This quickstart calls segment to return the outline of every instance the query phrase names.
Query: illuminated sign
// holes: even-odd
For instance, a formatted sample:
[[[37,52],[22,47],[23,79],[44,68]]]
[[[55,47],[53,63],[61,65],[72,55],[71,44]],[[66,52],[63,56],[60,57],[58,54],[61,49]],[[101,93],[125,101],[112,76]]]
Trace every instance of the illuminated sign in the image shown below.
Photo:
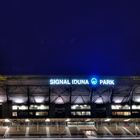
[[[66,79],[61,78],[63,79],[59,78],[55,79],[50,79],[49,82],[50,85],[94,85],[92,86],[101,85],[109,85],[107,86],[111,85],[109,86],[114,85],[115,85],[115,81],[111,79],[101,79],[93,77],[90,79],[70,79],[66,78]]]
[[[92,86],[93,85],[97,85],[98,83],[98,82],[97,78],[92,78],[91,81]]]
[[[100,85],[115,85],[115,81],[113,80],[106,79],[108,80],[104,79],[102,80],[100,80]]]
[[[50,79],[50,85],[89,85],[89,81],[86,79],[71,79],[73,80],[67,79]]]
[[[89,83],[90,82],[86,79],[72,79],[72,84],[76,85],[74,84],[78,85],[76,84],[80,85],[83,84],[84,85],[88,85]]]
[[[70,85],[71,84],[69,80],[70,79],[50,79],[50,85]]]

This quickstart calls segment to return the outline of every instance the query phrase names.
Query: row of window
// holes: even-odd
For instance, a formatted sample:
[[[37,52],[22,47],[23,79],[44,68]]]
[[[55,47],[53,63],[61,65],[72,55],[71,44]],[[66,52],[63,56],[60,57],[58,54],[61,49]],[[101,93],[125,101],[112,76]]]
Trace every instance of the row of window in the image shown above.
[[[71,112],[71,115],[74,116],[90,116],[91,114],[91,112],[87,111],[76,111],[74,112],[75,111]],[[48,112],[46,111],[37,112],[39,111],[35,112],[29,112],[30,117],[31,116],[48,116]],[[12,116],[15,117],[20,116],[24,116],[28,115],[28,113],[26,112],[14,112],[16,111],[12,112]]]
[[[87,110],[91,109],[91,106],[89,105],[72,105],[71,108],[73,110]]]
[[[124,111],[126,112],[112,112],[112,116],[128,116],[133,115],[131,116],[135,115],[139,116],[140,114],[140,112],[138,111],[134,111],[130,112]]]
[[[45,112],[42,111],[40,112],[29,112],[29,115],[32,116],[48,116],[48,112],[44,111]],[[27,116],[28,115],[27,112],[21,112],[23,113],[19,112],[12,112],[12,116],[14,117],[21,116]]]
[[[90,116],[91,114],[91,112],[89,111],[75,111],[71,112],[71,115],[76,116]]]
[[[131,105],[130,107],[130,105],[112,105],[111,108],[113,110],[124,110],[122,109],[126,110],[130,110]],[[137,109],[135,110],[140,110],[140,105],[132,105],[132,108],[133,110]]]
[[[31,110],[48,110],[49,108],[49,106],[45,105],[30,105],[29,108]],[[12,110],[28,110],[28,106],[26,105],[13,105],[12,108]]]
[[[131,112],[112,112],[112,115],[115,116],[130,116],[131,114]]]
[[[71,114],[73,116],[91,116],[91,112],[89,111],[72,111]],[[48,112],[46,111],[36,111],[34,112],[30,111],[29,114],[31,116],[48,116]],[[130,116],[131,114],[131,112],[123,111],[125,112],[119,111],[114,111],[113,113],[112,111],[112,116]],[[12,111],[12,115],[13,117],[22,116],[27,116],[28,114],[28,112],[26,111],[22,112],[24,111],[20,112],[18,112],[14,111],[13,113]],[[140,114],[140,112],[134,111],[133,110],[132,114]]]
[[[30,105],[29,108],[29,110],[48,110],[49,108],[49,106],[47,105]],[[71,108],[71,110],[90,110],[91,108],[91,106],[89,105],[72,105]],[[129,105],[111,105],[111,109],[114,110],[130,110],[131,106]],[[28,110],[28,106],[26,105],[13,105],[12,108],[12,110]],[[135,110],[140,110],[140,105],[132,105],[132,109]]]
[[[49,108],[49,106],[45,105],[30,105],[29,108],[31,110],[48,110]],[[90,105],[72,105],[71,108],[73,110],[87,110],[91,109]],[[12,110],[28,110],[28,106],[26,105],[13,105],[12,108]]]

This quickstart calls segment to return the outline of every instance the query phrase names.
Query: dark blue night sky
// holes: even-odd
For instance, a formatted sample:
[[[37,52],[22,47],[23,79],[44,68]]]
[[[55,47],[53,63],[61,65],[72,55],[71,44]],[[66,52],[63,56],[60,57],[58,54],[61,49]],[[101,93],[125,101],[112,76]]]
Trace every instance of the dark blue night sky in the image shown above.
[[[100,75],[140,75],[140,0],[47,0],[26,0],[28,1],[13,0],[5,1],[0,1],[0,74],[33,74],[46,75],[48,74],[87,75],[95,74]]]

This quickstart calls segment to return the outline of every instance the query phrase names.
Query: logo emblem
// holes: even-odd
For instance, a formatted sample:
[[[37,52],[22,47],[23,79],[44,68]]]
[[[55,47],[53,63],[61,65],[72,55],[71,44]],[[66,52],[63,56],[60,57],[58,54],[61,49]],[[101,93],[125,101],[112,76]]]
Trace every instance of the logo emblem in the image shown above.
[[[97,85],[98,81],[96,78],[92,78],[91,81],[92,85]]]

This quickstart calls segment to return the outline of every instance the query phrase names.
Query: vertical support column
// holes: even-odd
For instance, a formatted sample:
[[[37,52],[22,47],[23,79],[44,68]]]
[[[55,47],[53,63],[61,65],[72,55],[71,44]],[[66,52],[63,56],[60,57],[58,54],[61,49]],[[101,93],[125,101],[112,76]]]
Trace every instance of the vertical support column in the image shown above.
[[[110,95],[111,93],[110,98],[109,104],[110,108],[110,117],[112,117],[112,109],[111,107],[112,103],[113,95],[114,90],[112,86],[111,91]]]
[[[7,102],[3,103],[2,106],[2,117],[5,118],[11,118],[12,116],[12,103],[9,99],[8,92],[9,88],[8,90],[8,84],[7,86],[6,84],[5,89],[6,94]]]
[[[110,95],[110,101],[107,103],[106,108],[106,115],[107,117],[111,117],[112,115],[112,108],[111,110],[112,99],[113,89],[111,89],[113,88],[109,89]]]
[[[28,111],[28,118],[29,116],[29,112],[30,100],[30,89],[28,85],[27,88],[27,97],[28,101],[27,99]]]
[[[51,102],[51,95],[52,87],[49,87],[49,116],[50,118],[54,118],[55,116],[55,104]]]
[[[49,105],[51,103],[50,98],[51,94],[50,96],[51,92],[51,87],[49,85]]]
[[[9,98],[8,93],[9,88],[7,84],[5,87],[6,96],[7,104],[9,102]]]
[[[133,94],[135,87],[132,87],[131,92],[130,90],[130,95],[129,99],[130,97],[129,102],[131,115],[133,118],[132,112],[133,112],[132,108],[133,100]]]
[[[93,113],[93,109],[92,98],[93,92],[93,88],[91,88],[90,93],[90,105],[91,109],[90,107],[91,117],[94,117]]]
[[[69,116],[71,116],[71,108],[72,96],[72,86],[70,86],[69,92],[70,96],[69,105]]]
[[[72,87],[70,85],[70,91],[69,89],[70,93],[70,105],[71,103],[72,96],[71,98],[72,94]]]
[[[51,101],[50,102],[51,98],[50,100],[51,92],[51,87],[49,85],[49,95],[48,93],[49,97],[49,102],[48,100],[49,106],[49,111],[48,115],[50,118],[50,113],[51,103],[50,105]]]

